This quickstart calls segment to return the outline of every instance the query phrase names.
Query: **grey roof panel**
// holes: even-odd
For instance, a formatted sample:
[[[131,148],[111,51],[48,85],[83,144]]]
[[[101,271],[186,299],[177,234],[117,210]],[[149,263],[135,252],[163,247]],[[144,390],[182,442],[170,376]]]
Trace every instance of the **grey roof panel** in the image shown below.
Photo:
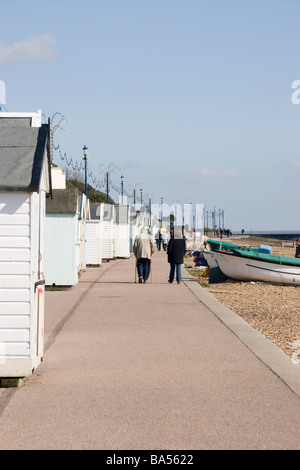
[[[48,133],[48,125],[43,125],[39,128],[13,127],[9,126],[0,128],[0,189],[5,190],[38,190],[39,188],[44,160]]]
[[[76,214],[78,211],[78,198],[79,192],[77,188],[68,188],[66,189],[56,189],[52,190],[53,195],[53,199],[47,199],[46,206],[46,214]]]
[[[31,118],[29,117],[23,117],[25,118],[20,117],[10,118],[12,117],[6,118],[1,117],[0,122],[0,132],[2,128],[11,127],[31,127]]]

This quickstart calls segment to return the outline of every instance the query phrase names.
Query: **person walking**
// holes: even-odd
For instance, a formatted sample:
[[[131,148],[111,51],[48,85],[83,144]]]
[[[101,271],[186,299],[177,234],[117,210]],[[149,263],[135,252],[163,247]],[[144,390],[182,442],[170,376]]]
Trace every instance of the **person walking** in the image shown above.
[[[175,233],[171,238],[168,245],[167,249],[168,261],[170,265],[170,270],[168,283],[173,283],[175,276],[176,271],[176,279],[179,285],[181,281],[181,264],[183,264],[183,260],[186,250],[186,244],[185,240],[181,237],[181,230],[175,232]]]
[[[168,240],[168,235],[166,231],[165,230],[162,234],[162,240],[163,250],[165,251],[167,250]]]
[[[150,274],[151,266],[151,258],[154,252],[154,242],[152,237],[148,234],[146,229],[142,228],[140,234],[136,236],[133,247],[133,252],[136,258],[136,267],[138,275],[139,283],[147,283]]]
[[[296,248],[295,257],[300,258],[300,239],[297,239],[296,242]]]
[[[155,238],[157,249],[159,252],[161,248],[161,235],[159,231],[157,231],[155,235]]]

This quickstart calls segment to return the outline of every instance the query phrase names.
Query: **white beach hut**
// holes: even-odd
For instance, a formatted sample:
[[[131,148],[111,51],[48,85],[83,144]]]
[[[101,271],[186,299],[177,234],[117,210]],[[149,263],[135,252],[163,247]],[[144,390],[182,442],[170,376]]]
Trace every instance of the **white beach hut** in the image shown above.
[[[129,258],[130,254],[130,206],[126,205],[115,205],[116,217],[116,244],[115,253],[117,258]]]
[[[80,210],[78,224],[79,222],[79,271],[84,271],[86,268],[86,225],[88,220],[90,219],[89,201],[84,193],[81,196]]]
[[[101,229],[102,251],[102,259],[109,260],[116,258],[116,223],[115,206],[110,204],[101,204],[100,221],[101,219]]]
[[[50,151],[50,126],[41,123],[41,112],[36,113],[0,113],[0,378],[29,376],[39,364],[43,356],[44,348],[44,258],[45,208],[47,195],[51,194]]]
[[[86,228],[86,265],[101,265],[104,260],[108,261],[116,258],[116,214],[114,205],[101,203],[101,204],[92,203],[90,206],[90,220],[87,221]]]
[[[86,254],[85,260],[87,266],[100,266],[102,263],[102,249],[101,226],[101,204],[90,204],[90,216],[86,223],[85,233],[86,245],[85,244]]]

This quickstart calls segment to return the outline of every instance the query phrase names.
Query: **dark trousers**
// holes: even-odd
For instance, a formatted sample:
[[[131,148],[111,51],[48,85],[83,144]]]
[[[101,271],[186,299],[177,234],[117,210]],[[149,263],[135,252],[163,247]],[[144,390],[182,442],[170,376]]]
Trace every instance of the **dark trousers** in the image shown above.
[[[149,277],[150,273],[151,260],[146,258],[139,258],[137,261],[137,268],[138,276],[143,278],[144,281],[147,281]]]
[[[181,264],[177,264],[172,262],[170,264],[170,268],[169,281],[171,284],[174,280],[175,274],[176,272],[176,279],[179,284],[181,281]]]

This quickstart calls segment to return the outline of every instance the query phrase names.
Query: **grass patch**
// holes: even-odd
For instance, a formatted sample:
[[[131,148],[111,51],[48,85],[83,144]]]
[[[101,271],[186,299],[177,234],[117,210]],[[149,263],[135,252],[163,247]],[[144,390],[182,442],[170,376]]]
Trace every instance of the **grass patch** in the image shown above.
[[[194,277],[202,277],[203,272],[199,270],[193,269],[187,269],[188,272]]]
[[[209,278],[209,267],[205,267],[207,268],[204,270],[190,268],[186,268],[186,269],[193,278],[203,287],[209,287],[208,276]]]

